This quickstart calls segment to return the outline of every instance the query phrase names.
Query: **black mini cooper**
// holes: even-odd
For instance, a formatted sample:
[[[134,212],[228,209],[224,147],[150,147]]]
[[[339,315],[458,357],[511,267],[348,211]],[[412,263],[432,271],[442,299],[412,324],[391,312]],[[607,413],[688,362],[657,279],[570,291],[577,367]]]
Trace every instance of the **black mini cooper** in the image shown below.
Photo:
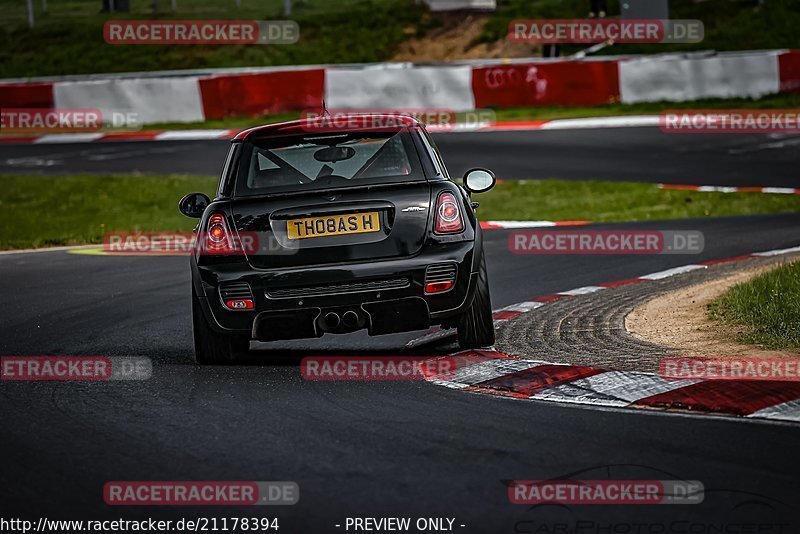
[[[405,115],[352,115],[334,118],[330,116],[263,126],[241,132],[233,139],[214,201],[201,193],[188,194],[180,202],[181,213],[200,220],[191,261],[194,340],[198,363],[226,363],[247,352],[250,340],[267,341],[320,337],[325,333],[344,333],[366,328],[370,335],[419,330],[437,325],[456,327],[461,348],[485,347],[495,343],[492,311],[481,232],[469,194],[489,191],[496,181],[492,172],[476,168],[464,174],[463,187],[450,179],[440,154],[422,123]]]

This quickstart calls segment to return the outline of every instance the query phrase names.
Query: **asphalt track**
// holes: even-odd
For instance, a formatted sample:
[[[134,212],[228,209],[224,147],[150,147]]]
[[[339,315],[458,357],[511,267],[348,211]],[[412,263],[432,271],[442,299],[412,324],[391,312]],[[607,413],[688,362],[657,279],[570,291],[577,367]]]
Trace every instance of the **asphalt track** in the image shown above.
[[[154,377],[142,382],[85,383],[1,382],[0,492],[4,517],[64,519],[229,516],[280,517],[282,533],[342,532],[346,516],[455,517],[455,532],[629,533],[672,532],[745,532],[743,524],[755,525],[750,532],[799,532],[800,468],[795,460],[800,428],[791,425],[720,418],[543,404],[469,394],[419,382],[309,382],[301,379],[296,362],[303,354],[353,354],[353,347],[372,347],[396,354],[410,336],[371,339],[365,336],[327,337],[304,346],[277,343],[259,346],[250,366],[203,368],[192,365],[188,259],[179,257],[112,257],[45,252],[0,256],[0,354],[146,356],[154,360]],[[496,230],[485,234],[494,308],[535,296],[644,274],[688,263],[800,245],[800,213],[640,224],[603,225],[596,228],[692,229],[705,232],[706,251],[694,256],[519,256],[507,251],[508,231]],[[230,509],[106,507],[102,499],[103,483],[114,480],[294,480],[300,485],[300,503],[291,507]],[[508,502],[504,481],[568,477],[580,479],[699,479],[707,489],[703,504],[662,506],[517,506]],[[432,346],[425,353],[445,352],[448,348]]]
[[[800,184],[797,170],[800,165],[800,136],[780,134],[746,135],[721,134],[717,135],[668,134],[654,127],[569,130],[506,131],[475,133],[449,133],[435,136],[452,174],[458,175],[475,166],[489,167],[504,179],[546,179],[632,181],[703,185],[796,187]],[[116,142],[100,143],[48,144],[0,144],[0,173],[66,174],[71,173],[174,173],[215,174],[220,172],[227,146],[227,141],[200,141]]]
[[[457,532],[668,532],[714,532],[719,525],[761,524],[759,532],[797,532],[800,469],[794,461],[800,430],[791,425],[694,416],[572,407],[472,395],[418,382],[307,382],[300,378],[297,362],[308,354],[399,353],[411,335],[326,337],[314,342],[259,344],[249,366],[200,369],[191,363],[191,330],[187,259],[173,257],[106,257],[47,252],[0,256],[0,354],[146,356],[154,360],[154,377],[144,382],[84,383],[1,383],[0,499],[4,517],[64,519],[229,516],[280,517],[282,532],[339,532],[347,516],[454,516]],[[436,138],[454,175],[476,165],[491,167],[503,178],[597,179],[740,186],[797,186],[798,137],[668,135],[651,128],[568,131],[509,132],[440,135]],[[576,287],[636,276],[688,263],[800,245],[800,213],[631,225],[603,225],[596,228],[692,229],[705,232],[706,251],[698,256],[517,256],[508,252],[506,230],[486,233],[494,308]],[[219,173],[226,141],[36,145],[0,145],[0,173]],[[109,480],[292,480],[300,483],[300,503],[292,507],[243,509],[109,508],[102,501],[102,485]],[[504,480],[568,477],[583,479],[687,479],[703,481],[707,492],[704,504],[688,506],[528,507],[509,504]],[[421,354],[443,353],[453,347],[429,346]]]

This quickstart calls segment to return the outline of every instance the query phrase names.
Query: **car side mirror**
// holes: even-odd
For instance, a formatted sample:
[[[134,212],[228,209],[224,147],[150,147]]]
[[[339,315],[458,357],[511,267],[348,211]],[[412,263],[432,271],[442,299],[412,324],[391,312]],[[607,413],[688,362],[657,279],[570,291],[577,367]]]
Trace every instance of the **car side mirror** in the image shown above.
[[[495,175],[489,170],[479,168],[475,168],[466,172],[463,178],[464,188],[471,193],[482,193],[487,191],[494,187],[496,180]]]
[[[179,203],[179,209],[181,213],[190,218],[201,218],[205,210],[211,201],[208,196],[202,193],[191,193],[182,198]]]

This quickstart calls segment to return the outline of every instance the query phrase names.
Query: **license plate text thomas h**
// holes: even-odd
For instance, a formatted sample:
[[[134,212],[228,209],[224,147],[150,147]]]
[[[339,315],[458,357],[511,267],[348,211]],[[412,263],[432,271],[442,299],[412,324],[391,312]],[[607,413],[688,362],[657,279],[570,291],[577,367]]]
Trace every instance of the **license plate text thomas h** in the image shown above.
[[[379,212],[368,212],[359,214],[347,214],[289,220],[287,224],[287,234],[289,239],[299,239],[346,234],[366,233],[379,231]]]

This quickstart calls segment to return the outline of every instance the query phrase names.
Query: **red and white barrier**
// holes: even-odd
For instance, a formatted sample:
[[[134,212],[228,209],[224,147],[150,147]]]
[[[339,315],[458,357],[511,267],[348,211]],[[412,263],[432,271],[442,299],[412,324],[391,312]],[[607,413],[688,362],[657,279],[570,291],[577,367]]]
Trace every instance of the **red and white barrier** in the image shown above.
[[[81,108],[92,108],[101,110],[105,122],[109,122],[116,115],[131,115],[138,124],[147,124],[171,122],[201,122],[205,120],[198,77],[168,77],[162,78],[97,80],[74,82],[58,82],[53,85],[53,95],[54,107],[58,109]]]
[[[784,93],[792,93],[790,92],[800,93],[800,49],[783,53],[779,57],[780,83],[780,90]]]
[[[365,68],[326,68],[326,85],[325,92],[327,105],[331,109],[442,109],[457,111],[475,110],[475,100],[472,90],[472,66],[459,66],[395,68],[388,66]]]
[[[325,83],[325,69],[292,70],[252,74],[238,74],[214,76],[200,79],[200,89],[205,117],[209,119],[219,119],[238,116],[261,116],[266,114],[309,109],[321,109]]]
[[[472,68],[472,87],[476,108],[502,108],[518,106],[572,105],[589,106],[619,101],[619,79],[617,61],[558,61],[546,62],[478,67]]]
[[[611,102],[684,101],[713,97],[756,97],[779,92],[800,92],[800,51],[762,51],[734,53],[595,58],[591,60],[530,60],[504,64],[489,60],[486,64],[423,66],[408,64],[384,64],[353,67],[295,67],[255,72],[250,69],[222,71],[218,74],[182,76],[172,73],[129,78],[120,76],[74,81],[0,83],[0,107],[19,108],[99,108],[105,116],[133,114],[140,124],[171,122],[193,122],[239,116],[260,116],[271,113],[321,109],[323,98],[329,109],[442,109],[457,111],[521,106],[574,105],[592,106]]]
[[[53,96],[53,83],[10,83],[8,84],[0,84],[0,108],[18,108],[51,109],[54,107]]]
[[[779,52],[769,51],[752,53],[722,54],[706,57],[683,58],[671,56],[634,58],[621,61],[619,66],[621,103],[668,101],[689,101],[707,98],[757,98],[780,91]]]

